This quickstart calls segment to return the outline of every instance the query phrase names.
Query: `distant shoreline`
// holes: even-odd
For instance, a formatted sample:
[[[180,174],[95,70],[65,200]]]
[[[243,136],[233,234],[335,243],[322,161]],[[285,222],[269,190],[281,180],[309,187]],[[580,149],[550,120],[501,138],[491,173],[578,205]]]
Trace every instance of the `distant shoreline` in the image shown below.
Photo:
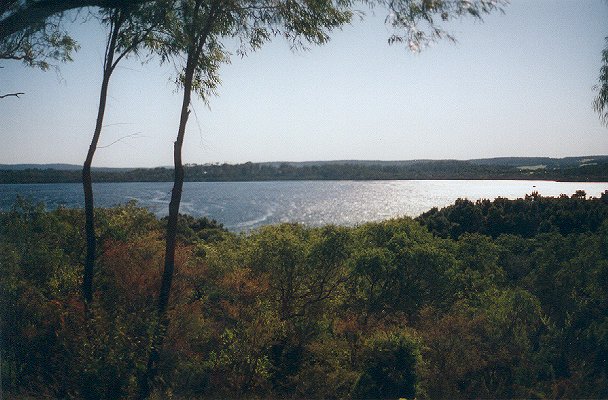
[[[586,156],[557,159],[547,158],[499,158],[462,161],[456,160],[365,161],[286,162],[272,162],[262,163],[185,165],[185,182],[252,182],[275,181],[316,181],[339,180],[367,181],[378,180],[528,180],[570,182],[608,182],[608,156]],[[62,164],[57,168],[44,168],[53,164],[41,165],[24,164],[9,166],[0,164],[0,184],[65,183],[81,183],[81,172],[79,166]],[[94,182],[173,182],[173,168],[159,167],[156,168],[98,168],[93,171]]]
[[[318,179],[294,179],[238,180],[185,180],[185,183],[252,183],[275,182],[321,182],[325,181],[329,182],[334,181],[354,182],[389,181],[485,181],[517,181],[571,183],[581,182],[582,183],[608,183],[608,177],[604,180],[560,179],[522,178],[466,178],[468,179],[456,178],[452,179],[448,178],[412,179]],[[0,185],[41,185],[64,184],[74,184],[81,185],[82,181],[51,181],[47,182],[0,182]],[[93,184],[134,183],[132,184],[143,183],[164,183],[171,184],[174,182],[167,180],[160,181],[154,180],[124,181],[94,181]]]

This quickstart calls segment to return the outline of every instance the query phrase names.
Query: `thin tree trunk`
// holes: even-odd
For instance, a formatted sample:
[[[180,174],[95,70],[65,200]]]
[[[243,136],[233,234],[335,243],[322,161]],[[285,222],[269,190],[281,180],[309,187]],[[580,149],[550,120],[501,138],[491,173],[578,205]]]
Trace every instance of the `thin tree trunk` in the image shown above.
[[[100,93],[98,110],[96,124],[93,136],[82,171],[82,177],[85,205],[85,225],[86,247],[86,255],[83,276],[82,293],[86,306],[93,300],[93,285],[94,267],[96,255],[96,240],[94,214],[94,201],[92,184],[91,167],[94,155],[97,147],[103,124],[107,99],[108,88],[111,75],[115,66],[114,61],[114,55],[116,48],[117,37],[120,30],[121,18],[118,18],[115,22],[107,45],[105,57],[102,83]]]
[[[157,372],[161,349],[169,322],[166,315],[168,306],[172,282],[175,264],[175,254],[177,230],[177,223],[184,179],[184,171],[181,154],[185,131],[190,111],[189,110],[193,78],[195,69],[195,51],[189,51],[187,59],[187,63],[184,78],[184,92],[177,138],[174,144],[174,182],[169,209],[169,213],[166,231],[166,244],[164,266],[157,309],[157,324],[152,341],[152,346],[145,374],[140,382],[139,399],[148,399],[152,389],[152,384]]]
[[[184,92],[177,138],[174,144],[174,185],[173,185],[166,231],[166,242],[164,266],[157,310],[157,323],[152,340],[152,344],[145,373],[139,383],[139,398],[143,400],[148,398],[151,394],[153,382],[156,376],[160,359],[160,353],[169,323],[167,312],[171,290],[172,281],[175,267],[175,255],[177,232],[177,227],[184,177],[184,169],[182,161],[182,149],[185,131],[190,111],[189,110],[195,72],[199,67],[199,59],[217,16],[221,1],[215,0],[212,4],[202,31],[198,35],[194,34],[195,27],[193,25],[193,44],[188,50],[186,65],[184,72]],[[198,13],[202,4],[199,0],[194,11],[194,16]]]
[[[107,100],[107,96],[110,78],[114,68],[114,55],[121,22],[118,18],[111,30],[106,47],[103,70],[103,75],[100,93],[97,117],[95,128],[93,135],[82,170],[82,179],[85,203],[85,221],[86,255],[83,274],[82,293],[84,301],[86,317],[90,317],[89,308],[93,298],[93,285],[94,267],[96,256],[96,239],[94,215],[94,200],[92,184],[91,167],[93,159],[101,133]],[[92,398],[94,391],[90,386],[91,382],[87,380],[84,383],[84,398]],[[88,325],[85,325],[85,329],[89,342],[93,335]]]
[[[107,91],[109,80],[104,71],[104,78],[102,82],[96,127],[94,133],[82,171],[82,179],[84,192],[85,210],[86,256],[84,270],[82,291],[84,299],[87,304],[92,301],[93,293],[93,282],[94,266],[96,255],[96,238],[94,222],[94,201],[92,184],[91,167],[98,141],[100,136],[107,95]]]
[[[157,311],[159,316],[164,316],[167,310],[174,271],[177,228],[177,224],[182,192],[184,177],[184,170],[182,162],[182,149],[186,125],[190,113],[189,108],[194,70],[194,55],[189,55],[188,58],[184,83],[184,93],[177,138],[174,144],[174,183],[169,208],[169,212],[166,235],[166,244],[164,266]]]

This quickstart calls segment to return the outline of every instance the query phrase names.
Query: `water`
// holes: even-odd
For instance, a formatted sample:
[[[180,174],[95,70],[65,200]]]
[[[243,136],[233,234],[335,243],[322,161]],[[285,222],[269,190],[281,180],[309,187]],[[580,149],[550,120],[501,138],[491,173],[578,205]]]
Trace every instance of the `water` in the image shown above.
[[[351,225],[405,215],[414,217],[434,207],[443,207],[453,203],[458,198],[476,199],[503,197],[514,199],[536,191],[545,196],[557,196],[562,193],[570,195],[577,190],[585,190],[587,195],[597,197],[608,188],[608,183],[531,181],[490,181],[427,180],[406,181],[284,181],[262,182],[185,182],[180,212],[196,216],[207,216],[217,220],[233,231],[241,231],[279,222],[298,222],[313,226],[327,224]],[[146,207],[160,217],[167,215],[172,184],[167,182],[137,183],[100,183],[94,185],[96,207],[105,207],[121,204],[133,199],[141,206]],[[50,210],[59,206],[72,207],[83,207],[82,184],[0,184],[0,210],[10,209],[17,195],[44,203]]]

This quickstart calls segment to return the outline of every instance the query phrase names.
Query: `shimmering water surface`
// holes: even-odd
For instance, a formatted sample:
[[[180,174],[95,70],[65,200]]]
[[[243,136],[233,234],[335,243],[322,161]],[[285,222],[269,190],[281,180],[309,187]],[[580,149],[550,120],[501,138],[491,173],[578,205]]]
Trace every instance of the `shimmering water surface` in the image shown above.
[[[545,196],[557,196],[562,193],[570,195],[577,190],[585,190],[588,195],[597,197],[608,188],[608,183],[529,181],[479,181],[433,180],[393,181],[284,181],[262,182],[185,182],[180,212],[196,216],[207,216],[222,222],[229,230],[240,231],[280,222],[296,222],[312,225],[334,224],[351,225],[405,215],[414,217],[434,207],[445,207],[459,198],[477,199],[503,197],[514,199],[536,191]],[[160,217],[168,214],[168,207],[172,184],[165,182],[146,183],[100,183],[94,185],[96,207],[107,207],[136,200],[139,205],[146,207]],[[82,184],[0,184],[0,209],[7,210],[12,206],[17,196],[25,197],[37,202],[44,202],[49,210],[59,206],[74,207],[83,207]]]

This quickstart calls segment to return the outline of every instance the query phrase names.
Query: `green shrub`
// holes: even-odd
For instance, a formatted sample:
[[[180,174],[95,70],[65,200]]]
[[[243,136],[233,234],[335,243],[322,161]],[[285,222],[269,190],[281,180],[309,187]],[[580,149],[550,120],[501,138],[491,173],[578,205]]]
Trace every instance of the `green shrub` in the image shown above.
[[[381,333],[374,336],[366,342],[363,359],[363,371],[353,389],[352,397],[356,399],[383,399],[414,398],[418,394],[419,375],[417,371],[422,362],[419,341],[412,336],[401,332],[396,333]]]

